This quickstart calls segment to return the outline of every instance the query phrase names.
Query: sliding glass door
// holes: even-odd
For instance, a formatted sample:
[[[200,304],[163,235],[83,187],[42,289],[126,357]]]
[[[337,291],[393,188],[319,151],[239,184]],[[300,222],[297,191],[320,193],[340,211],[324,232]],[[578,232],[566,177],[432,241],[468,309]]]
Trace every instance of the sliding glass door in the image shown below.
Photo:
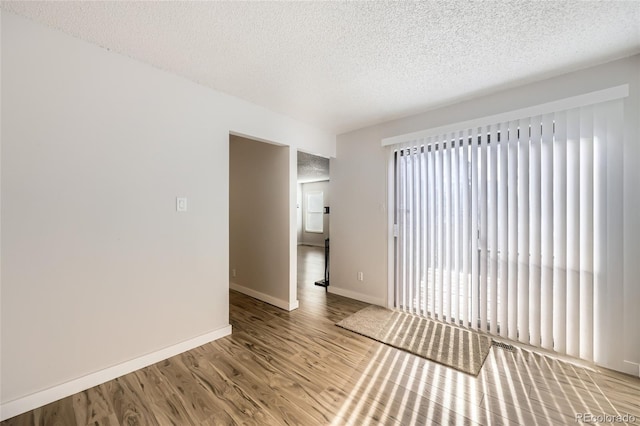
[[[603,306],[599,301],[606,295],[611,259],[608,250],[612,229],[606,213],[621,206],[621,199],[615,196],[614,183],[619,180],[619,171],[615,170],[621,151],[622,99],[438,134],[391,149],[394,255],[393,295],[395,308],[590,360],[594,360],[594,350],[605,323]]]

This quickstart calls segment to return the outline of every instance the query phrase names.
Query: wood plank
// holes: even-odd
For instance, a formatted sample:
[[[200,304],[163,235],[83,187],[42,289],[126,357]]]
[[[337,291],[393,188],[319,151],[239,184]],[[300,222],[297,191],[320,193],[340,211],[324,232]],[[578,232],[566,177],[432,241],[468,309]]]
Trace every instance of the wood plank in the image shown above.
[[[150,407],[159,423],[169,425],[194,424],[195,420],[191,415],[189,408],[177,394],[178,393],[172,383],[163,379],[154,366],[150,366],[123,377],[122,379],[127,382],[129,388],[134,389],[138,392],[144,394],[150,401]]]
[[[99,387],[94,387],[74,395],[72,401],[76,422],[79,426],[94,425],[98,424],[103,425],[119,424],[117,418],[113,412],[113,407],[111,403],[103,393],[103,389]]]
[[[28,426],[35,425],[35,418],[34,418],[36,410],[32,410],[20,415],[13,417],[2,422],[2,426]]]
[[[266,424],[273,423],[274,419],[257,398],[255,398],[235,381],[233,376],[229,377],[211,363],[213,353],[225,353],[218,348],[214,351],[205,351],[202,347],[195,351],[191,351],[180,355],[181,362],[189,369],[198,382],[219,400],[217,406],[229,413],[233,421],[241,423],[248,421],[258,424]]]
[[[100,385],[100,391],[105,397],[113,408],[113,411],[119,424],[136,426],[139,425],[159,425],[159,423],[153,414],[151,403],[143,394],[129,388],[127,383],[122,380],[124,376]]]
[[[300,381],[285,370],[281,370],[270,362],[273,358],[266,360],[240,346],[236,346],[231,352],[209,352],[203,362],[209,362],[212,367],[228,377],[244,389],[251,398],[259,402],[265,408],[277,411],[280,417],[293,424],[319,424],[328,422],[327,413],[317,399],[316,391],[305,386],[305,383]]]
[[[69,397],[57,401],[53,403],[46,405],[35,411],[34,422],[35,424],[51,426],[72,426],[77,425],[77,423],[74,412],[73,403],[73,397]]]

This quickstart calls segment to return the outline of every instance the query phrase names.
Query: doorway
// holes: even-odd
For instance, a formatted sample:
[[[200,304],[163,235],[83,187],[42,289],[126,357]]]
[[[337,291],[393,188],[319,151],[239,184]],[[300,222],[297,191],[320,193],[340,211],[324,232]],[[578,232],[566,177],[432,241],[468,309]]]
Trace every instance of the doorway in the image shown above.
[[[301,255],[306,258],[322,259],[322,264],[326,263],[325,267],[318,269],[315,278],[309,274],[305,275],[303,281],[299,282],[299,286],[309,286],[319,281],[324,281],[328,285],[328,255],[330,232],[330,159],[299,151],[297,155],[297,237],[299,264]],[[323,260],[327,255],[327,261]]]
[[[287,310],[295,309],[290,302],[291,223],[290,218],[292,195],[290,188],[290,150],[288,146],[277,145],[230,134],[229,143],[229,288]]]

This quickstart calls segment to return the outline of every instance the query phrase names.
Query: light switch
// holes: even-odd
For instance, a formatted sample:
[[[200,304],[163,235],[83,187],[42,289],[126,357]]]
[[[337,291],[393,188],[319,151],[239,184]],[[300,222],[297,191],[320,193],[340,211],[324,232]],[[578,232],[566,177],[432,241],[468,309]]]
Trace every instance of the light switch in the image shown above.
[[[177,197],[176,200],[176,210],[179,212],[186,212],[187,210],[187,198],[179,197]]]

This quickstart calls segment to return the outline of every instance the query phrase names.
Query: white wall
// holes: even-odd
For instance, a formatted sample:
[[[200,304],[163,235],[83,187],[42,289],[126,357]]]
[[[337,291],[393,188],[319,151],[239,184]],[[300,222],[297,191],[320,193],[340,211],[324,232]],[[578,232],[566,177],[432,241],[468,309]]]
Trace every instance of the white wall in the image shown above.
[[[302,184],[297,182],[296,189],[296,212],[297,234],[297,245],[302,244],[302,231],[303,227],[302,206]]]
[[[302,184],[302,221],[303,225],[302,230],[302,243],[308,245],[324,247],[324,242],[326,238],[329,238],[330,226],[330,214],[323,214],[323,233],[315,233],[304,231],[304,225],[306,217],[306,194],[310,192],[323,191],[324,205],[326,207],[330,207],[330,185],[329,181],[321,181],[319,182],[311,182]]]
[[[233,97],[228,96],[3,11],[2,15],[1,244],[1,355],[0,398],[3,418],[66,395],[64,385],[83,377],[99,380],[91,375],[207,333],[228,329],[229,203],[229,133],[244,134],[326,156],[335,156],[335,139],[332,135]],[[295,254],[295,155],[289,155],[290,249]],[[188,197],[189,212],[176,213],[175,196]],[[295,300],[295,255],[289,275],[289,298]]]
[[[278,146],[235,136],[230,136],[229,168],[230,192],[229,207],[230,259],[229,266],[231,271],[235,270],[236,276],[230,275],[230,281],[233,288],[284,308],[288,310],[289,296],[288,280],[290,260],[289,243],[289,170],[289,147]]]
[[[386,151],[380,147],[380,131],[376,128],[367,128],[360,131],[338,137],[337,156],[330,161],[331,178],[330,183],[333,205],[331,212],[331,248],[330,252],[331,284],[328,291],[386,307],[387,282],[387,249],[386,228],[387,224],[386,203]],[[363,272],[364,280],[359,282],[356,275],[359,271]]]
[[[486,96],[338,136],[337,158],[331,160],[331,185],[334,204],[331,223],[332,245],[331,256],[332,274],[331,291],[382,305],[387,303],[387,215],[386,210],[387,156],[380,139],[513,110],[623,84],[629,84],[631,94],[625,101],[624,184],[624,205],[622,216],[624,225],[623,258],[624,293],[612,296],[608,302],[611,315],[609,339],[612,355],[606,362],[609,367],[639,375],[638,366],[623,361],[640,362],[640,333],[636,330],[640,320],[640,279],[640,214],[640,146],[638,126],[640,122],[640,55],[632,57]],[[356,278],[357,271],[364,271],[364,282],[359,282]]]

